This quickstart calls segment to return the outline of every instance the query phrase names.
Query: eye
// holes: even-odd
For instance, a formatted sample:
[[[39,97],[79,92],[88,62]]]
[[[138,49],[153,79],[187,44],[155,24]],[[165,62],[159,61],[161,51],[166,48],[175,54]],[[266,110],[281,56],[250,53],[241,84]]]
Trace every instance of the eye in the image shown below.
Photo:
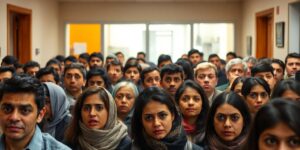
[[[122,99],[124,96],[121,94],[117,95],[116,96],[117,99]]]
[[[22,107],[21,106],[20,111],[23,115],[28,115],[31,111],[32,113],[32,108],[30,107]]]
[[[164,120],[168,115],[168,114],[164,112],[160,112],[158,115],[161,120]]]
[[[195,102],[197,102],[201,101],[201,97],[199,96],[194,96],[193,98]]]
[[[130,95],[126,95],[126,97],[129,101],[130,100],[134,97]]]
[[[13,107],[10,105],[2,105],[1,107],[1,111],[2,111],[6,114],[8,114],[12,112],[13,111]]]
[[[152,121],[153,120],[153,116],[151,115],[145,115],[144,118],[145,121]]]
[[[267,137],[264,141],[266,145],[273,146],[277,144],[278,142],[278,140],[274,137]]]
[[[263,98],[264,98],[268,97],[268,93],[266,92],[264,92],[259,95]]]
[[[75,79],[77,79],[77,80],[81,78],[81,76],[77,74],[75,74]]]
[[[189,96],[185,95],[182,97],[182,101],[186,102],[191,98]]]
[[[300,147],[300,139],[296,137],[290,137],[292,138],[288,139],[288,144],[289,146],[294,148],[299,147]]]
[[[85,111],[89,112],[91,109],[91,105],[84,105],[82,109]]]
[[[104,105],[100,104],[96,104],[95,107],[96,111],[100,111],[104,109]]]
[[[234,114],[230,116],[232,121],[236,122],[237,121],[239,120],[240,116],[238,114]]]
[[[225,121],[226,120],[226,116],[222,114],[217,114],[216,118],[217,118],[218,121]]]

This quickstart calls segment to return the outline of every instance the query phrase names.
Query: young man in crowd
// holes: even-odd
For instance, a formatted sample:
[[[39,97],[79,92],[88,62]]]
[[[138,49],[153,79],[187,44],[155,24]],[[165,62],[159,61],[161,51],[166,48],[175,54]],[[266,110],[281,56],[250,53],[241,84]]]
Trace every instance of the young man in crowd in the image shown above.
[[[162,67],[160,74],[161,80],[161,84],[162,88],[164,88],[170,95],[174,96],[177,90],[182,83],[183,83],[184,79],[183,80],[184,73],[182,67],[174,64],[169,64]]]
[[[145,68],[141,73],[141,78],[142,84],[144,88],[144,89],[149,87],[154,86],[160,87],[161,78],[160,76],[160,72],[158,68],[153,66],[151,67]]]
[[[193,66],[194,66],[203,61],[203,53],[196,49],[191,49],[188,53],[188,59],[191,61]]]
[[[259,63],[255,65],[251,70],[251,75],[254,77],[259,77],[264,79],[268,83],[271,90],[271,94],[273,90],[276,83],[276,81],[274,77],[274,70],[272,66],[270,64],[266,63]]]
[[[298,53],[291,53],[287,55],[285,59],[286,76],[286,78],[294,78],[295,74],[299,69],[300,71],[300,54]]]
[[[24,69],[24,73],[26,73],[32,76],[36,76],[36,74],[39,70],[40,68],[40,64],[38,62],[34,61],[27,61],[29,62],[25,63],[23,69]]]

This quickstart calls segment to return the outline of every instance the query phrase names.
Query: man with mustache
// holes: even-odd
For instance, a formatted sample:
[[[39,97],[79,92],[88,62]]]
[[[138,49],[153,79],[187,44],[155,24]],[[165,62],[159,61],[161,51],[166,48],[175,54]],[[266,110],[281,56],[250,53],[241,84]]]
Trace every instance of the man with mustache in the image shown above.
[[[44,106],[45,96],[43,87],[38,80],[32,77],[23,75],[25,76],[16,76],[10,79],[6,80],[0,90],[0,123],[3,133],[0,137],[0,149],[41,149],[65,149],[69,150],[70,148],[59,142],[55,140],[52,136],[48,134],[42,133],[37,124],[41,122],[44,116],[46,110]]]
[[[299,70],[300,70],[300,54],[298,53],[290,53],[286,56],[285,61],[285,66],[286,74],[286,78],[293,78],[295,77],[295,73]]]
[[[175,64],[169,64],[164,66],[163,66],[160,73],[161,80],[161,84],[162,88],[166,90],[170,95],[174,96],[176,92],[179,87],[183,82],[183,71],[182,67]]]

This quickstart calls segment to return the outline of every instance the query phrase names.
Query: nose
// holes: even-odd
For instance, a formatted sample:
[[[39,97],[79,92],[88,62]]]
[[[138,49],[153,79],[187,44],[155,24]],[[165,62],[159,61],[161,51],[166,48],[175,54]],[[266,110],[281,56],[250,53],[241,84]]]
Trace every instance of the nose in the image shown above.
[[[229,118],[228,117],[225,121],[224,127],[225,126],[226,128],[230,128],[231,127],[231,123]]]
[[[9,118],[11,121],[16,121],[20,120],[18,111],[16,110],[14,110],[11,114]]]
[[[96,113],[96,111],[94,107],[92,107],[90,111],[90,116],[94,116]]]
[[[258,103],[262,103],[262,99],[263,100],[261,96],[259,94],[256,101]]]
[[[194,104],[194,102],[192,98],[190,98],[188,102],[189,107],[190,106],[193,106]]]
[[[160,126],[160,122],[158,118],[156,117],[155,117],[154,121],[153,124],[154,122],[154,127],[159,127]]]

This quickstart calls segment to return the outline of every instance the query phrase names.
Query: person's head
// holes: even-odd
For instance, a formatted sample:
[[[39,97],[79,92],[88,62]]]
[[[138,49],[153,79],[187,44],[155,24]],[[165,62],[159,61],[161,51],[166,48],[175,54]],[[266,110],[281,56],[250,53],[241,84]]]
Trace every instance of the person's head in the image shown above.
[[[142,69],[138,62],[131,62],[127,63],[124,67],[123,71],[125,79],[127,79],[132,80],[136,85],[140,80],[140,76]]]
[[[107,72],[103,69],[99,68],[99,69],[94,68],[94,69],[89,70],[87,74],[86,87],[96,86],[98,87],[102,87],[108,90],[109,91],[110,91],[112,87],[111,88],[111,84],[108,77]]]
[[[271,92],[271,90],[268,84],[264,79],[256,77],[250,77],[245,80],[242,87],[242,94],[244,97],[249,107],[251,113],[254,114],[260,109],[260,107],[267,103],[269,100]]]
[[[274,76],[274,77],[276,81],[276,82],[280,81],[284,79],[285,67],[285,65],[283,61],[279,59],[272,59],[272,63],[271,64],[273,68]]]
[[[149,138],[160,141],[169,136],[175,131],[180,132],[180,131],[175,130],[179,126],[181,122],[181,118],[179,113],[177,109],[172,96],[162,89],[158,87],[150,87],[141,92],[137,99],[136,98],[135,108],[132,119],[132,135],[133,139],[136,143],[142,149],[149,147],[146,141],[146,138]]]
[[[245,77],[246,73],[248,68],[246,63],[244,62],[239,58],[234,58],[236,59],[230,59],[232,60],[228,61],[225,67],[226,75],[230,83],[232,83],[235,78],[241,76],[241,77]]]
[[[1,66],[7,66],[14,67],[15,64],[18,63],[18,59],[16,57],[9,55],[6,56],[2,59]]]
[[[296,72],[296,71],[300,70],[300,54],[298,53],[290,53],[286,56],[285,61],[285,66],[286,72],[288,77],[294,76]]]
[[[15,76],[10,79],[6,80],[1,87],[0,92],[0,122],[1,128],[5,137],[5,141],[30,141],[34,134],[36,127],[37,123],[41,122],[44,116],[45,112],[44,104],[45,94],[43,88],[44,88],[38,80],[34,77],[24,74],[21,76]]]
[[[105,65],[106,65],[112,62],[113,61],[119,61],[117,57],[114,55],[108,55],[105,60]]]
[[[19,63],[17,63],[14,65],[15,69],[15,73],[18,74],[23,74],[24,72],[24,68],[23,70],[24,65]]]
[[[64,59],[64,66],[67,66],[73,63],[77,63],[78,61],[76,57],[72,55],[69,56]]]
[[[263,80],[267,81],[270,87],[271,91],[272,91],[276,83],[276,81],[274,77],[274,71],[273,67],[269,64],[265,63],[259,63],[253,67],[251,71],[251,76],[255,77],[259,77],[265,79]]]
[[[184,80],[191,79],[189,80],[194,80],[194,70],[193,70],[191,62],[188,60],[182,59],[178,59],[180,60],[177,60],[175,64],[182,66],[182,67],[184,71]]]
[[[213,64],[219,69],[220,69],[220,66],[221,64],[219,56],[216,54],[210,54],[208,58],[208,61]]]
[[[191,49],[188,53],[188,59],[191,61],[193,65],[195,65],[203,61],[203,53],[196,49]]]
[[[59,75],[60,76],[61,76],[63,71],[62,68],[60,61],[56,59],[51,59],[46,63],[46,67],[50,67],[54,68],[54,69]]]
[[[160,83],[161,79],[160,75],[160,71],[157,67],[153,66],[154,67],[149,67],[144,69],[143,71],[142,69],[141,76],[141,81],[143,85],[144,88],[149,88],[147,87],[155,86],[160,87]]]
[[[60,62],[61,66],[61,72],[64,72],[65,62],[64,64],[65,56],[61,55],[58,55],[53,58],[56,59]]]
[[[91,54],[89,58],[89,67],[92,68],[102,68],[103,64],[103,57],[102,53],[98,52],[95,52]]]
[[[66,90],[70,94],[74,95],[75,93],[79,94],[82,92],[82,88],[85,86],[86,80],[86,71],[84,67],[81,63],[73,63],[67,66],[66,66],[64,75],[63,76],[64,82],[64,86]]]
[[[1,67],[0,68],[0,84],[2,81],[2,83],[6,80],[12,78],[15,73],[15,69],[13,67],[7,66],[3,66]]]
[[[135,84],[129,81],[121,81],[115,85],[113,92],[112,90],[112,95],[115,100],[115,102],[117,106],[118,113],[118,117],[123,120],[124,120],[129,113],[133,108],[135,102],[135,98],[137,97],[139,93]]]
[[[298,102],[288,101],[282,98],[278,98],[273,100],[268,104],[262,107],[257,113],[254,119],[245,148],[251,150],[257,149],[266,150],[274,150],[272,149],[281,150],[289,150],[287,149],[300,150],[299,138],[300,140],[300,120],[298,114],[300,114],[300,106]]]
[[[182,67],[174,64],[168,64],[170,65],[165,65],[161,70],[160,74],[161,80],[161,86],[170,94],[174,96],[176,92],[179,87],[183,82],[184,81],[183,76],[183,71]]]
[[[123,76],[123,68],[122,64],[118,61],[113,61],[109,64],[107,64],[106,68],[109,79],[112,84],[116,84]]]
[[[118,52],[115,53],[115,54],[120,63],[123,64],[125,60],[124,54],[120,51]]]
[[[42,68],[37,72],[36,76],[37,80],[38,78],[40,82],[51,82],[57,84],[61,83],[60,82],[60,78],[58,74],[54,69],[55,68],[50,67],[48,68],[47,66],[46,68]]]
[[[254,68],[252,67],[256,65],[257,61],[258,60],[254,57],[252,56],[248,56],[244,58],[243,57],[243,61],[247,64],[248,69],[246,75],[248,77],[252,76],[251,75],[251,69]]]
[[[26,73],[32,76],[36,76],[36,74],[39,70],[40,68],[40,64],[38,62],[34,61],[27,61],[29,62],[25,63],[23,69],[24,69],[24,73]]]
[[[78,58],[79,63],[82,63],[87,70],[89,66],[88,60],[89,62],[89,54],[87,53],[81,53]]]
[[[226,62],[228,62],[232,59],[237,58],[237,56],[235,52],[228,52],[226,55]]]
[[[145,60],[146,58],[146,53],[144,52],[138,52],[137,55],[138,60],[140,58],[141,58]]]
[[[247,105],[244,101],[242,97],[237,94],[233,92],[224,92],[216,97],[210,109],[206,127],[206,139],[208,144],[210,148],[215,149],[225,149],[229,147],[233,147],[238,146],[234,149],[241,149],[239,147],[245,143],[248,132],[250,128],[251,116]]]
[[[232,91],[240,95],[241,96],[243,96],[241,93],[242,88],[243,84],[246,79],[245,77],[238,77],[236,78],[235,78],[230,87],[230,91]]]
[[[218,82],[217,69],[217,68],[214,64],[207,62],[203,62],[199,64],[198,64],[194,70],[195,70],[195,81],[203,88],[207,95],[207,97],[210,97],[212,93],[213,93]]]
[[[281,97],[290,100],[300,101],[300,82],[296,82],[295,80],[291,79],[287,79],[285,80],[279,81],[276,85],[272,93],[271,98],[276,98]]]
[[[170,64],[172,64],[172,60],[170,56],[171,55],[161,54],[158,59],[157,65],[159,69],[160,67],[160,69],[164,66]]]
[[[184,119],[188,121],[195,120],[196,130],[204,132],[205,128],[205,122],[208,114],[209,106],[209,102],[207,97],[203,88],[194,81],[192,80],[186,80],[178,89],[175,95],[175,100],[177,104],[179,107]]]

